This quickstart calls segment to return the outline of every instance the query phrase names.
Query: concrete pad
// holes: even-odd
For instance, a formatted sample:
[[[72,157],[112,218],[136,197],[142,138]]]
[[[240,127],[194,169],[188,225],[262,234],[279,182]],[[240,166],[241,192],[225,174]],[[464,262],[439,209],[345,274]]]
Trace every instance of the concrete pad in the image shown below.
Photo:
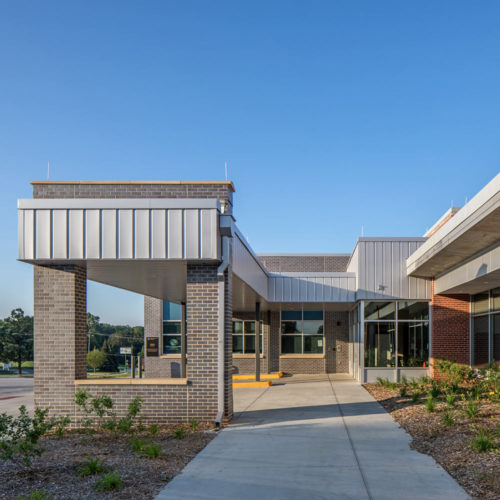
[[[185,498],[200,499],[375,499],[413,498],[440,499],[452,496],[454,500],[469,498],[458,484],[430,457],[409,448],[410,438],[372,397],[357,383],[344,377],[336,379],[323,377],[318,380],[303,378],[266,388],[234,390],[235,418],[158,496],[158,500]]]

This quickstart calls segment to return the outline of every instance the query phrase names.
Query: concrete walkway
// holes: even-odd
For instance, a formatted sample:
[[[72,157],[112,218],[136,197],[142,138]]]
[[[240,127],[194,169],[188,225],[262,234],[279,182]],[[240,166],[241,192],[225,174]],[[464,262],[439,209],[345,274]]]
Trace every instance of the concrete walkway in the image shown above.
[[[452,498],[456,500],[469,498],[458,484],[430,457],[409,449],[410,438],[360,385],[350,380],[340,380],[327,377],[321,381],[303,381],[299,383],[286,383],[265,389],[235,389],[235,408],[237,413],[231,425],[224,429],[159,495],[157,499],[306,499],[437,499]]]

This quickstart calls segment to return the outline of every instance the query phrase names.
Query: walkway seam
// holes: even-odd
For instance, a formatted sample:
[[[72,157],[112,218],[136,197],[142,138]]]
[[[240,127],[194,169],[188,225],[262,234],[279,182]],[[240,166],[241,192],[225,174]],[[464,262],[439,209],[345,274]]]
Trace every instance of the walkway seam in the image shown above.
[[[353,452],[354,457],[358,466],[359,471],[368,496],[369,500],[373,500],[373,496],[371,494],[366,477],[365,476],[362,468],[353,442],[348,428],[342,408],[333,385],[333,382],[330,376],[328,378],[330,383],[331,389],[335,399],[336,403],[338,406],[343,425],[345,429],[347,436]]]

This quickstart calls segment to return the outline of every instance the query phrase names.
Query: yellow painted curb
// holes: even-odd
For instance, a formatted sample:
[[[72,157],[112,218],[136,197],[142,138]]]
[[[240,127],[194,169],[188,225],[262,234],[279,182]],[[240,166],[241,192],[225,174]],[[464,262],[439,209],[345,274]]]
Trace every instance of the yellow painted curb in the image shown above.
[[[279,372],[277,373],[267,374],[263,374],[261,375],[261,379],[277,379],[283,377],[283,372]],[[246,375],[234,375],[232,376],[233,380],[254,380],[256,375],[252,374],[248,374]]]
[[[272,386],[272,381],[268,380],[267,381],[255,382],[239,382],[233,383],[233,387],[236,388],[258,387],[267,387]]]

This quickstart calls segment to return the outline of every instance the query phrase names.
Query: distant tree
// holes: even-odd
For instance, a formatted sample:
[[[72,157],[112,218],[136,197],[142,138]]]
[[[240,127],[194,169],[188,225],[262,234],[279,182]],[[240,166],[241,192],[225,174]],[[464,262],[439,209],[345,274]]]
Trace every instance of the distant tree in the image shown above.
[[[18,374],[21,375],[22,371],[22,361],[33,361],[33,317],[24,315],[24,311],[19,308],[11,311],[11,315],[3,320],[0,327],[0,359],[6,362],[11,361],[16,361],[18,365]]]
[[[103,371],[110,372],[119,372],[118,362],[118,358],[113,352],[107,340],[104,340],[102,347],[102,351],[106,356],[106,361],[102,367]]]
[[[94,374],[96,371],[96,369],[98,369],[105,364],[107,358],[106,354],[101,351],[97,349],[95,349],[87,353],[87,363],[90,367],[94,369]]]

